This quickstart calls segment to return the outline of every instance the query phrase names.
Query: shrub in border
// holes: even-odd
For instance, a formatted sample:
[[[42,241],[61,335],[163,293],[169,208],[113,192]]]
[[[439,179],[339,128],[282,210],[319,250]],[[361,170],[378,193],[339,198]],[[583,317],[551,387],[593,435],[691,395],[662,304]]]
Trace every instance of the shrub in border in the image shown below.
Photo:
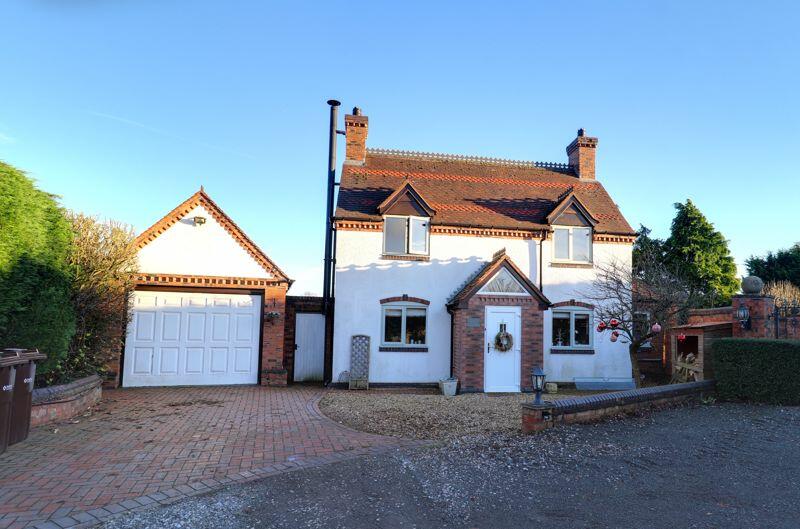
[[[714,368],[718,394],[721,398],[731,400],[742,400],[774,404],[793,405],[800,404],[800,341],[760,339],[725,338],[717,340],[712,346]]]

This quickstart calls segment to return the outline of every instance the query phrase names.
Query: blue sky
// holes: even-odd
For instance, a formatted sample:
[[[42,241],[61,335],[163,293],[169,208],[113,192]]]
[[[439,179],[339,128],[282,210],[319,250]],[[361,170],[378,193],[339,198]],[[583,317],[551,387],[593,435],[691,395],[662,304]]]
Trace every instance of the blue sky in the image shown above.
[[[299,280],[293,293],[320,290],[327,139],[327,98],[339,98],[346,110],[358,104],[370,118],[370,146],[565,162],[564,149],[580,126],[599,139],[598,174],[632,225],[646,224],[659,236],[667,235],[674,202],[692,198],[725,236],[739,265],[750,255],[788,246],[800,239],[796,224],[800,185],[800,89],[800,9],[796,2],[483,2],[293,2],[178,0],[4,0],[0,9],[0,158],[29,172],[44,190],[60,195],[65,207],[127,222],[141,231],[202,186],[289,275]]]

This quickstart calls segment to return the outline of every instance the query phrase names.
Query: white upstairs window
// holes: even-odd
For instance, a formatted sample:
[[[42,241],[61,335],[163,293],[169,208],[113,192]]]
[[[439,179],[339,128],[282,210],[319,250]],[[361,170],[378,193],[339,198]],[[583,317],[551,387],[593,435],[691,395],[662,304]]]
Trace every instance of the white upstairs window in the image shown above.
[[[555,261],[585,263],[592,263],[592,229],[588,227],[556,227],[553,231],[553,257]]]
[[[386,215],[384,219],[384,253],[391,255],[429,255],[429,219],[425,217],[401,216],[392,216]]]

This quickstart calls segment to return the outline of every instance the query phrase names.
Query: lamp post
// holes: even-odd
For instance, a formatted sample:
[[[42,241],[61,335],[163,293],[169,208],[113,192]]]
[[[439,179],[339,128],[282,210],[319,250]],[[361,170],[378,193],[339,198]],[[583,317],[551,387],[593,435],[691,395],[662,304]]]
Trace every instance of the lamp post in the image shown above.
[[[531,370],[531,378],[532,386],[535,392],[535,397],[534,404],[538,405],[542,404],[541,395],[544,388],[545,380],[545,373],[541,368],[537,366]]]

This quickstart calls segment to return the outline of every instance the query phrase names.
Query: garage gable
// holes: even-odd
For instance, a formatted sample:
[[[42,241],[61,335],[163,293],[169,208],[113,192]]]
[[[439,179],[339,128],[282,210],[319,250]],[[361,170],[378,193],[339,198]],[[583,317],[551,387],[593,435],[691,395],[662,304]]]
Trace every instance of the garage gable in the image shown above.
[[[137,239],[140,272],[147,274],[169,274],[189,276],[200,276],[254,278],[288,281],[286,276],[209,197],[202,188],[200,190],[141,234]]]

